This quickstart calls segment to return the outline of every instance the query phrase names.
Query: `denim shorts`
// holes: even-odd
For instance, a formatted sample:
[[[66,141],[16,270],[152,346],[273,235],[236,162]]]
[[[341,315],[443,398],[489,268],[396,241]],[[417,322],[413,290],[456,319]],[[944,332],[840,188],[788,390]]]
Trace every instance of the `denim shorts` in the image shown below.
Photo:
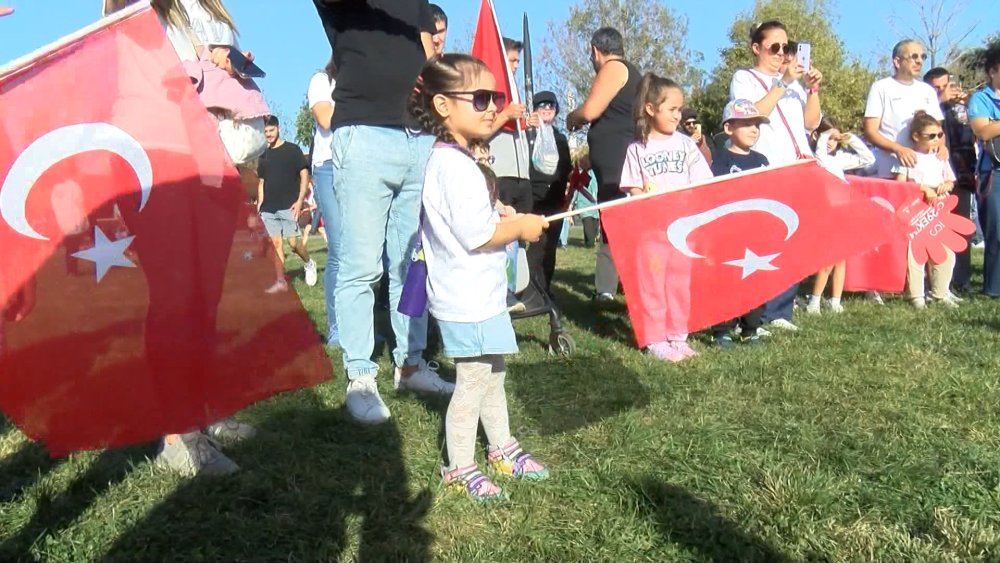
[[[443,321],[438,321],[444,348],[445,355],[450,358],[473,358],[488,355],[500,355],[518,353],[518,348],[514,331],[509,313],[505,311],[499,315],[483,321],[470,323]]]
[[[280,237],[287,238],[292,238],[302,235],[297,221],[294,217],[291,209],[284,209],[273,213],[266,212],[262,212],[261,216],[268,234],[272,238]]]

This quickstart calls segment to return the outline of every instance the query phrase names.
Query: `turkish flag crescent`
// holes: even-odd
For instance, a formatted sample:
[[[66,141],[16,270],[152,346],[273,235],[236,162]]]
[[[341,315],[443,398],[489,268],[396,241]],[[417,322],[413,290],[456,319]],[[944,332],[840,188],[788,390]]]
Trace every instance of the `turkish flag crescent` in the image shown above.
[[[848,185],[812,161],[804,161],[786,166],[756,170],[722,178],[697,187],[641,198],[603,209],[602,219],[626,296],[631,321],[640,347],[669,339],[674,335],[693,332],[746,313],[823,267],[878,246],[891,236],[894,226],[876,202],[851,199]]]
[[[167,433],[193,431],[278,392],[316,384],[327,378],[331,368],[310,321],[294,293],[265,294],[264,290],[274,282],[274,256],[262,230],[249,227],[255,211],[247,202],[236,171],[225,152],[213,120],[200,101],[152,8],[137,4],[0,71],[0,246],[0,409],[31,438],[44,442],[52,454],[145,442]]]
[[[482,0],[471,52],[471,55],[483,61],[490,70],[496,79],[498,91],[504,93],[510,103],[520,103],[519,93],[511,70],[509,66],[496,14],[491,0]],[[516,130],[513,121],[507,123],[503,128],[509,131]]]
[[[867,252],[852,257],[847,260],[846,270],[845,289],[851,291],[901,292],[904,288],[906,276],[908,239],[906,230],[900,228],[885,243]],[[885,210],[885,217],[882,221],[896,221],[896,212],[922,194],[914,184],[883,179],[853,176],[848,176],[852,198],[862,200],[867,199],[875,202]]]

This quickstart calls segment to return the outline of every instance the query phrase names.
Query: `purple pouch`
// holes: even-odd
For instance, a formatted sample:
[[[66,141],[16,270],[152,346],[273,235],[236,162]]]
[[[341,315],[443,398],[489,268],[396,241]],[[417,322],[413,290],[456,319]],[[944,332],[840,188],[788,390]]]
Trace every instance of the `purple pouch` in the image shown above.
[[[425,315],[428,308],[427,285],[428,270],[422,247],[423,212],[421,212],[421,219],[416,238],[414,248],[411,254],[411,261],[408,267],[397,309],[400,313],[412,317],[419,317]]]

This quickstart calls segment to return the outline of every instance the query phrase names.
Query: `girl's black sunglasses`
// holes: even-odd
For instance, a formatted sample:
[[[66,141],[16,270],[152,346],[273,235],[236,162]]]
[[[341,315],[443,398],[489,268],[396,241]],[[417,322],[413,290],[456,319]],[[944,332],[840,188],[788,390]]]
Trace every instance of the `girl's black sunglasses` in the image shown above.
[[[500,92],[489,90],[476,90],[474,91],[451,91],[441,92],[441,94],[452,98],[471,102],[475,111],[480,112],[486,111],[489,106],[491,99],[497,111],[502,111],[506,104],[506,95]],[[471,96],[471,98],[466,98],[463,96]]]

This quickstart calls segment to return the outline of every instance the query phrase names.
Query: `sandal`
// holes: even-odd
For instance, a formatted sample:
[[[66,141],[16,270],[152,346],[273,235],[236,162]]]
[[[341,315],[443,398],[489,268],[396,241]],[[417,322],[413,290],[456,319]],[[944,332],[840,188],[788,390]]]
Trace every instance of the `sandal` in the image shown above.
[[[490,446],[487,451],[487,459],[493,470],[503,475],[519,479],[532,480],[543,480],[549,478],[549,471],[534,459],[532,455],[522,450],[518,442],[514,440],[503,449],[496,446]]]
[[[470,497],[478,502],[487,502],[506,499],[506,494],[504,490],[495,484],[474,465],[471,465],[449,471],[442,466],[441,471],[443,483],[448,488],[463,492]]]

